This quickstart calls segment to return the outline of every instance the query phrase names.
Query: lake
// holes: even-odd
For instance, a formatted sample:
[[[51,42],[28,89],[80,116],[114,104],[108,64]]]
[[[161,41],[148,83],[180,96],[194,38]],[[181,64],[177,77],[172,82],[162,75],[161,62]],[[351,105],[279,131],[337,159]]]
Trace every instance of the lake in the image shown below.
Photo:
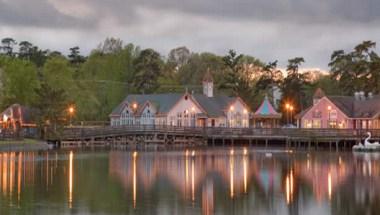
[[[307,214],[314,215],[327,214],[380,214],[380,154],[373,153],[331,152],[300,152],[285,150],[273,150],[267,151],[255,148],[203,148],[171,151],[159,151],[65,150],[34,152],[0,152],[0,214],[156,214],[162,215],[171,214],[189,215],[198,214]]]

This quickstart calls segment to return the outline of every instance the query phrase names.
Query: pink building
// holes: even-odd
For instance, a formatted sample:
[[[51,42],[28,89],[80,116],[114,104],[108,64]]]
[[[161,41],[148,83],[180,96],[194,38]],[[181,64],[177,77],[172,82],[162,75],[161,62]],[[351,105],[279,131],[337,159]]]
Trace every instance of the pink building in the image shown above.
[[[317,89],[313,97],[313,105],[300,113],[296,116],[297,122],[297,126],[301,128],[329,128],[352,129],[380,129],[380,95],[374,95],[369,92],[367,97],[363,92],[358,92],[353,96],[326,96],[321,89]]]

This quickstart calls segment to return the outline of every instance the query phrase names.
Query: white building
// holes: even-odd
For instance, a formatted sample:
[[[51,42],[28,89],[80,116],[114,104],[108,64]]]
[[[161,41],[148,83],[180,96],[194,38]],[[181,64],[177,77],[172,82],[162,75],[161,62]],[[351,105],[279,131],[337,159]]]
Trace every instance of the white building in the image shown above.
[[[203,94],[193,94],[186,92],[182,94],[171,93],[161,94],[128,95],[113,111],[110,115],[111,126],[132,125],[161,125],[203,127],[248,127],[250,111],[248,106],[240,97],[230,97],[222,95],[214,95],[213,90],[213,80],[209,70],[203,79]]]

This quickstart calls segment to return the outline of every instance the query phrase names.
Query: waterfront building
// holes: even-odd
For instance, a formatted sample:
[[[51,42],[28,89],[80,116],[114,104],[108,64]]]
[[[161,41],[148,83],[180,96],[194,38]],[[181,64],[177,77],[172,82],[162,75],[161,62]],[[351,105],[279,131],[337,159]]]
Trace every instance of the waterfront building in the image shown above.
[[[262,103],[257,110],[253,115],[253,127],[256,128],[278,128],[282,115],[281,113],[278,113],[270,102],[267,96],[266,95]]]
[[[111,126],[134,125],[160,125],[192,127],[249,127],[249,121],[250,111],[248,105],[239,97],[231,97],[224,95],[214,95],[214,88],[213,79],[210,71],[207,71],[202,81],[203,87],[203,94],[196,94],[187,92],[181,93],[149,94],[138,94],[128,95],[113,111],[110,115]]]
[[[1,117],[0,121],[2,129],[10,131],[17,132],[21,131],[24,136],[35,136],[37,133],[37,127],[35,122],[33,119],[33,111],[31,108],[17,104],[12,104],[1,113]]]
[[[352,129],[380,129],[380,95],[374,95],[368,92],[367,97],[364,92],[357,92],[352,96],[327,96],[321,89],[317,89],[313,97],[313,104],[308,108],[296,116],[297,122],[297,126],[301,128],[329,128]]]

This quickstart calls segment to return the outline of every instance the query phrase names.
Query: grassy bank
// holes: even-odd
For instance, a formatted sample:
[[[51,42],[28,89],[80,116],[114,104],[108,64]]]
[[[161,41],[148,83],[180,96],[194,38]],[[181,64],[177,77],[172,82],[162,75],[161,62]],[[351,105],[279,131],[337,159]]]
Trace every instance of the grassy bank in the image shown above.
[[[41,140],[24,138],[26,139],[14,140],[0,140],[0,151],[26,151],[41,150],[45,150],[49,148],[47,143]]]

